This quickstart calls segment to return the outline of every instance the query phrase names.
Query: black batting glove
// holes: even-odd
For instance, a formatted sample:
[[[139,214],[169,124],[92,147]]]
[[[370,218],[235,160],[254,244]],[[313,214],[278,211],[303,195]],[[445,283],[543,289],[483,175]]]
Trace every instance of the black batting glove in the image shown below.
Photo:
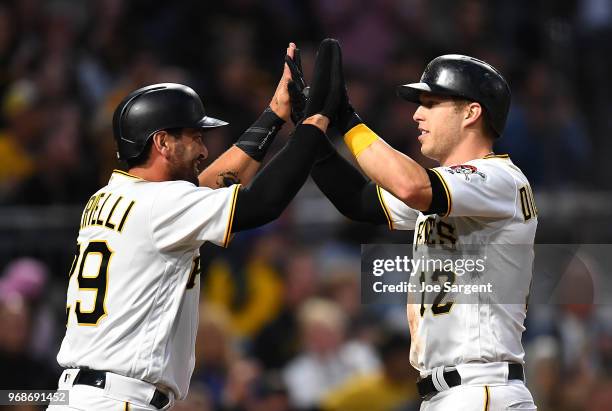
[[[325,39],[320,44],[315,63],[312,87],[310,89],[309,95],[304,114],[305,117],[309,117],[315,114],[321,114],[327,117],[331,120],[335,118],[342,99],[342,92],[343,81],[338,70],[332,70],[332,67],[341,67],[341,49],[338,41],[334,39]]]
[[[351,129],[359,124],[362,124],[363,122],[350,103],[347,89],[345,81],[341,55],[340,53],[340,59],[338,64],[332,66],[332,76],[336,76],[341,79],[341,83],[340,87],[341,91],[341,97],[338,110],[338,114],[331,125],[337,129],[343,135],[347,133]]]

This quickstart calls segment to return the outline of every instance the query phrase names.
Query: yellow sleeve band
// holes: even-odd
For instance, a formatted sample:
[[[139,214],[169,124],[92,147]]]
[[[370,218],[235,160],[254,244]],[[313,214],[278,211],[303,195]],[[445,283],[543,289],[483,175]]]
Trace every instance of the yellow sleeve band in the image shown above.
[[[354,156],[357,157],[367,148],[372,144],[379,139],[379,136],[366,126],[365,124],[361,123],[351,129],[344,135],[344,139],[345,143]]]

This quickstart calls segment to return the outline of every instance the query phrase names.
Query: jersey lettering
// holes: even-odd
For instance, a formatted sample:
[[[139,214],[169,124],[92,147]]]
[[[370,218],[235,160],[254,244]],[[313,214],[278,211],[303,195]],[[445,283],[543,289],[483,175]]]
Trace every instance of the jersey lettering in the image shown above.
[[[197,275],[201,274],[201,260],[200,256],[197,256],[193,261],[191,270],[188,282],[186,287],[189,291],[189,289],[193,289],[195,285],[195,280]]]
[[[426,244],[430,245],[441,244],[445,249],[453,249],[457,242],[456,229],[452,224],[445,222],[433,216],[430,216],[419,222],[416,230],[415,241],[415,251],[418,245]]]
[[[91,197],[85,207],[82,215],[80,227],[82,229],[88,226],[93,226],[104,227],[118,232],[122,232],[124,226],[135,203],[133,200],[129,202],[121,196],[115,196],[111,193],[101,192]],[[106,203],[113,204],[108,213],[104,215]],[[114,218],[114,214],[118,208],[123,210],[121,215]],[[111,202],[111,197],[115,197]]]

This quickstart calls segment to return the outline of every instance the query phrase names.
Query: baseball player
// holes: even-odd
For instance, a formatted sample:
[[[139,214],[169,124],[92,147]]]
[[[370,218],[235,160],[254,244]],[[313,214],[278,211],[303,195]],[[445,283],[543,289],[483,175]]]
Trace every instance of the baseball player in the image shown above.
[[[59,390],[69,390],[70,406],[51,405],[49,410],[165,410],[186,396],[194,364],[194,347],[198,318],[200,267],[199,247],[206,241],[226,247],[234,233],[265,224],[278,217],[306,180],[332,113],[336,111],[342,95],[339,79],[330,77],[332,63],[337,64],[339,49],[338,43],[330,40],[321,44],[316,62],[311,98],[298,117],[305,117],[285,147],[255,177],[249,185],[233,184],[213,190],[202,185],[224,185],[228,175],[243,182],[257,169],[271,138],[292,111],[287,89],[291,76],[286,66],[270,107],[231,149],[200,174],[200,163],[207,155],[204,140],[206,131],[227,124],[205,114],[201,100],[191,88],[176,84],[157,84],[134,91],[120,103],[114,114],[113,124],[119,159],[127,161],[129,172],[114,171],[108,184],[93,195],[85,207],[80,222],[77,250],[69,275],[66,334],[57,357],[59,364],[66,368],[59,379]],[[294,57],[295,45],[290,44],[287,54]]]
[[[493,274],[528,273],[520,282],[518,278],[502,279],[513,283],[514,300],[503,303],[493,295],[476,294],[471,304],[457,304],[443,294],[429,303],[409,293],[407,310],[411,339],[411,362],[421,375],[417,385],[423,400],[421,410],[536,410],[532,398],[524,383],[524,353],[521,343],[533,258],[532,248],[537,224],[537,212],[528,180],[506,155],[495,155],[492,150],[493,143],[503,132],[510,103],[510,89],[501,74],[489,64],[469,56],[445,55],[436,58],[428,64],[419,82],[400,86],[397,93],[406,100],[420,104],[412,117],[418,126],[422,153],[440,163],[439,167],[425,169],[409,157],[393,149],[365,125],[351,106],[346,95],[337,115],[337,124],[347,146],[370,181],[339,155],[330,143],[320,154],[311,174],[320,189],[344,215],[354,220],[387,225],[394,230],[414,230],[414,257],[428,254],[428,250],[438,247],[451,255],[460,255],[462,245],[477,245],[482,252],[490,244],[529,245],[528,252],[522,259],[515,260],[498,252]],[[423,285],[456,278],[454,273],[424,269],[415,279]],[[295,63],[291,67],[294,78],[301,75],[300,68]]]

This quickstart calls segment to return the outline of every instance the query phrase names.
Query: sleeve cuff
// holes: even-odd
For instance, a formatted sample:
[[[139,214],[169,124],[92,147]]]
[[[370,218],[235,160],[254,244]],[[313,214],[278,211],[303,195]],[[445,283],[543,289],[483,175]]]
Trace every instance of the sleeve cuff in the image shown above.
[[[432,169],[425,169],[428,175],[431,183],[432,193],[432,199],[429,209],[422,212],[425,214],[438,214],[444,216],[450,215],[452,208],[452,199],[448,185],[438,170]]]
[[[236,184],[233,192],[231,202],[229,215],[225,233],[223,240],[222,247],[227,248],[230,242],[233,237],[232,232],[232,227],[237,198],[237,196],[241,186],[240,184]]]
[[[387,220],[389,229],[392,230],[394,229],[391,214],[385,202],[383,195],[383,193],[380,186],[377,185],[376,188],[379,201],[384,213]]]

